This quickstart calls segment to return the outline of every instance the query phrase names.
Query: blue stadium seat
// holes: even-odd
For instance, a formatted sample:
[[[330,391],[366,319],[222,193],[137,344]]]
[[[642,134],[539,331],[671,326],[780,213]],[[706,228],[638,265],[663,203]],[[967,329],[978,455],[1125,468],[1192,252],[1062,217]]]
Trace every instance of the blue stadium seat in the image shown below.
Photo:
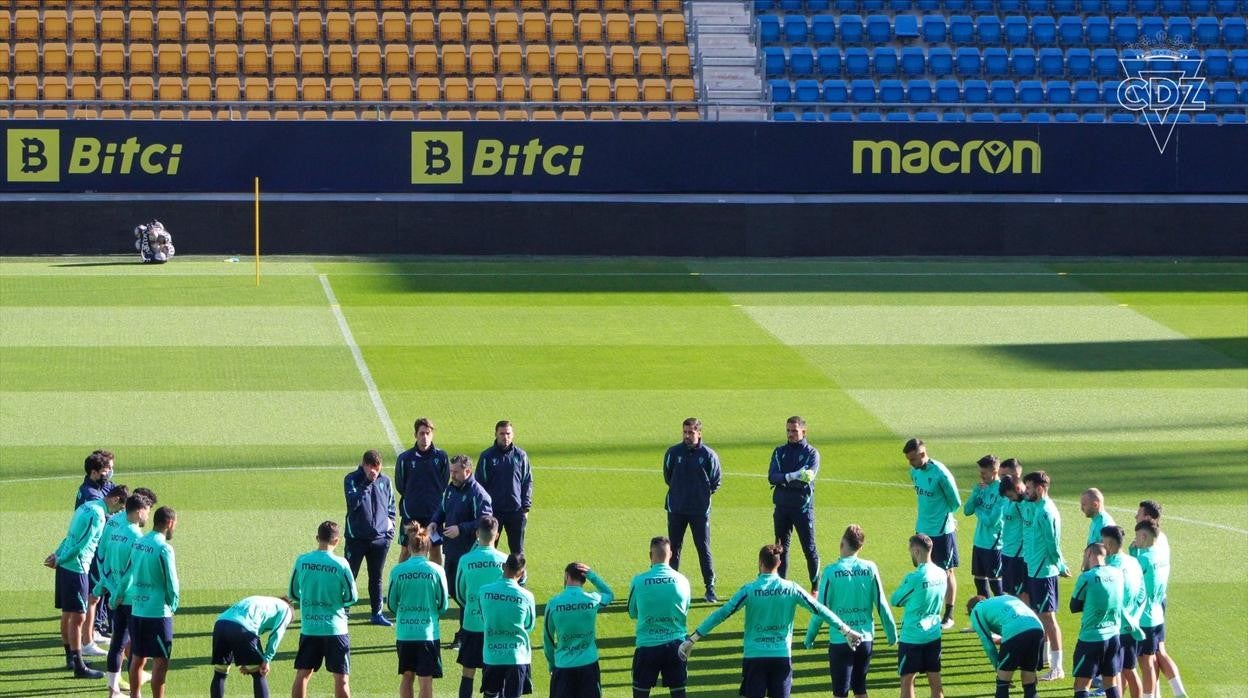
[[[876,90],[874,81],[869,79],[855,79],[850,84],[850,97],[853,102],[874,102],[876,98]]]
[[[1150,40],[1164,40],[1165,36],[1165,24],[1163,18],[1159,16],[1151,15],[1153,16],[1145,16],[1140,18],[1140,35],[1144,38]]]
[[[811,13],[818,12],[823,12],[829,10],[831,6],[830,0],[806,0],[806,10]]]
[[[916,47],[905,47],[901,49],[900,58],[900,67],[902,75],[914,77],[917,76],[925,75],[927,71],[926,64],[926,56],[922,48]]]
[[[878,12],[884,10],[885,6],[885,0],[861,0],[863,10],[865,11]]]
[[[948,26],[949,40],[956,45],[971,45],[976,43],[974,23],[972,19],[969,15],[954,15],[949,18]]]
[[[899,63],[897,54],[895,49],[891,47],[878,47],[872,53],[873,72],[878,76],[890,77],[898,75],[899,71]]]
[[[1193,28],[1196,45],[1207,46],[1213,46],[1218,44],[1221,39],[1221,33],[1220,26],[1216,18],[1209,16],[1204,16],[1196,18]]]
[[[1138,41],[1140,33],[1139,25],[1135,17],[1123,17],[1119,16],[1114,18],[1111,23],[1113,38],[1115,42],[1121,45],[1135,44]]]
[[[1105,123],[1105,115],[1099,112],[1085,112],[1082,116],[1082,123]]]
[[[1066,46],[1075,46],[1084,44],[1084,39],[1083,20],[1076,16],[1063,16],[1059,18],[1057,28],[1060,44]]]
[[[1193,104],[1209,104],[1212,100],[1209,83],[1206,81],[1201,84],[1197,89],[1194,98]]]
[[[1065,71],[1064,62],[1064,54],[1061,49],[1052,47],[1041,48],[1038,52],[1038,58],[1039,74],[1043,77],[1055,77],[1063,75]]]
[[[1010,59],[1011,69],[1014,75],[1024,77],[1033,76],[1036,74],[1037,60],[1034,49],[1028,48],[1015,48],[1010,51]]]
[[[1230,58],[1232,76],[1243,78],[1248,76],[1248,49],[1236,49],[1231,51]]]
[[[913,120],[916,122],[939,122],[939,114],[932,111],[917,111],[913,116]]]
[[[1183,70],[1185,75],[1195,75],[1200,69],[1203,64],[1203,59],[1199,52],[1195,49],[1181,52],[1182,56],[1177,62],[1178,67]]]
[[[1222,33],[1222,37],[1223,43],[1229,46],[1243,46],[1248,45],[1248,26],[1243,16],[1238,17],[1228,17],[1223,20]]]
[[[779,18],[774,15],[763,15],[758,17],[758,21],[760,36],[760,41],[763,45],[778,43],[780,39],[780,25]]]
[[[1078,123],[1080,119],[1080,115],[1075,112],[1070,112],[1065,111],[1061,112],[1057,112],[1054,116],[1054,120],[1059,123]]]
[[[820,47],[817,53],[817,65],[820,73],[826,75],[839,75],[842,70],[842,58],[839,50],[833,47]]]
[[[1241,103],[1248,104],[1248,82],[1241,82],[1240,87],[1240,93]]]
[[[1010,73],[1008,55],[1006,49],[998,46],[984,48],[983,55],[983,63],[985,75],[990,78],[995,77],[1008,77]]]
[[[1025,104],[1042,104],[1044,100],[1044,90],[1043,83],[1038,80],[1023,80],[1018,83],[1018,91],[1019,101]]]
[[[947,30],[944,16],[938,15],[925,15],[922,20],[922,37],[925,42],[938,44],[946,42]]]
[[[993,112],[987,111],[978,111],[970,113],[970,120],[973,123],[991,123],[996,122],[997,118]]]
[[[906,89],[908,101],[912,103],[921,104],[931,103],[933,98],[933,92],[931,83],[925,79],[918,79],[908,81]]]
[[[1109,119],[1109,123],[1118,124],[1133,124],[1137,123],[1137,118],[1134,113],[1114,112]]]
[[[832,44],[835,40],[835,26],[833,17],[830,15],[817,15],[812,18],[810,26],[812,41],[818,44]]]
[[[1081,104],[1097,104],[1101,103],[1101,94],[1100,85],[1097,81],[1091,80],[1079,80],[1074,85],[1074,94],[1075,102]]]
[[[870,75],[870,61],[867,49],[860,47],[853,47],[846,49],[844,56],[844,70],[846,74],[852,77],[864,77]]]
[[[1111,24],[1108,18],[1104,16],[1092,16],[1087,19],[1085,23],[1086,37],[1087,44],[1093,46],[1108,46],[1112,44]]]
[[[904,111],[889,111],[885,117],[885,121],[890,122],[908,122],[911,120],[908,112]]]
[[[879,112],[873,111],[864,111],[858,113],[857,117],[859,122],[878,122],[882,121],[882,116]]]
[[[1187,5],[1187,13],[1194,16],[1208,15],[1212,10],[1212,4],[1211,0],[1188,0]]]
[[[1167,15],[1176,15],[1186,13],[1186,0],[1160,0],[1160,5],[1161,13]]]
[[[1082,14],[1089,15],[1095,15],[1103,13],[1104,9],[1102,0],[1080,0],[1079,5],[1079,10]]]
[[[756,14],[760,15],[769,11],[775,7],[773,0],[754,0],[754,6]]]
[[[942,103],[949,104],[958,103],[962,102],[960,85],[957,80],[949,79],[936,80],[935,87],[935,95],[937,103]]]
[[[962,123],[966,121],[966,113],[963,111],[947,111],[942,114],[941,118],[942,122]]]
[[[789,59],[789,71],[792,75],[799,76],[806,76],[813,75],[815,71],[814,66],[814,55],[811,48],[804,46],[790,48]]]
[[[1106,5],[1105,10],[1108,14],[1115,15],[1120,15],[1129,13],[1131,11],[1130,0],[1106,0]]]
[[[913,0],[889,0],[888,7],[894,12],[910,12],[913,8]]]
[[[792,101],[793,96],[791,83],[786,79],[773,79],[768,81],[769,91],[773,102],[787,102]]]
[[[950,49],[942,47],[938,47],[930,50],[928,57],[928,62],[929,72],[935,76],[940,77],[948,76],[953,74],[953,55]]]
[[[851,14],[849,15],[842,15],[840,19],[840,34],[842,43],[855,44],[861,44],[864,40],[864,30],[862,16]]]
[[[816,111],[807,111],[802,114],[800,120],[804,122],[821,122],[826,120],[825,116],[822,112]]]
[[[892,29],[889,17],[885,15],[874,14],[870,15],[866,18],[866,30],[868,41],[875,44],[884,44],[889,43],[892,39]]]
[[[1227,15],[1231,15],[1239,11],[1239,5],[1238,0],[1214,0],[1213,5],[1213,10],[1215,14],[1226,16]]]
[[[825,102],[832,103],[845,103],[849,102],[847,85],[845,81],[840,79],[830,79],[823,82],[823,98]]]
[[[1072,93],[1071,84],[1065,80],[1050,80],[1046,86],[1046,91],[1048,102],[1052,104],[1070,104],[1072,101]]]
[[[1133,5],[1133,12],[1138,15],[1153,14],[1158,11],[1158,0],[1134,0]]]
[[[997,7],[997,11],[1003,13],[1017,13],[1022,12],[1023,6],[1022,0],[998,0],[995,4]]]
[[[1077,0],[1051,0],[1050,10],[1052,15],[1059,16],[1073,14],[1077,12]]]
[[[905,101],[905,92],[903,84],[899,79],[884,79],[879,81],[879,89],[878,98],[880,102],[889,103],[901,103]]]
[[[1066,54],[1066,65],[1067,73],[1072,77],[1083,77],[1090,76],[1092,71],[1092,55],[1088,48],[1069,48]]]
[[[916,16],[911,14],[896,16],[894,20],[894,34],[899,39],[915,39],[919,37],[918,21]]]
[[[828,113],[827,118],[827,122],[838,122],[840,123],[853,121],[853,116],[851,112],[837,111]]]
[[[982,66],[981,57],[978,49],[969,47],[961,47],[956,50],[955,57],[955,66],[958,75],[963,77],[974,76],[978,76],[982,74]]]
[[[1006,44],[1013,46],[1023,46],[1029,44],[1029,28],[1026,17],[1015,15],[1011,15],[1004,18],[1003,28]]]
[[[817,80],[811,79],[800,79],[795,82],[793,93],[794,101],[801,103],[815,103],[819,101],[820,97],[820,86]]]
[[[783,48],[777,47],[764,47],[764,63],[765,73],[768,77],[784,75],[787,71],[786,58]]]
[[[1049,123],[1053,120],[1048,112],[1040,111],[1042,112],[1031,112],[1027,114],[1025,120],[1029,123]],[[1002,120],[1005,121],[1004,114],[1002,116]]]
[[[1105,104],[1119,104],[1118,91],[1121,81],[1117,80],[1110,80],[1102,83],[1101,94],[1101,102]]]
[[[990,90],[991,102],[998,104],[1013,104],[1018,101],[1017,94],[1013,80],[995,80],[991,83]]]
[[[1201,112],[1195,115],[1194,122],[1198,124],[1218,124],[1218,115],[1211,112]]]
[[[1208,49],[1205,54],[1205,61],[1204,65],[1207,77],[1226,77],[1230,75],[1230,61],[1228,52],[1223,49]]]
[[[1031,14],[1047,14],[1050,10],[1049,0],[1025,0],[1026,11]]]
[[[779,0],[779,8],[787,12],[802,12],[805,8],[802,0]]]
[[[976,15],[996,13],[997,9],[996,4],[993,0],[971,0],[970,6],[972,14]]]
[[[1053,17],[1049,16],[1036,16],[1032,18],[1031,27],[1031,31],[1033,42],[1039,46],[1043,46],[1056,45],[1056,23]]]
[[[969,103],[987,103],[989,100],[989,94],[988,85],[983,79],[968,79],[963,82],[963,100]]]
[[[1222,123],[1227,124],[1243,124],[1248,123],[1248,115],[1241,113],[1227,113],[1222,116]]]
[[[1183,44],[1190,44],[1193,39],[1193,26],[1190,18],[1184,16],[1182,17],[1171,17],[1167,25],[1167,35],[1170,40],[1176,42]]]
[[[943,7],[948,12],[954,13],[965,12],[969,7],[969,0],[943,0]]]
[[[773,117],[773,121],[780,122],[797,122],[797,116],[794,112],[782,111],[774,113]]]
[[[1001,21],[996,15],[980,15],[976,20],[976,33],[980,44],[990,46],[998,45],[1002,43],[1002,32]]]
[[[1239,93],[1238,86],[1233,82],[1224,81],[1214,82],[1211,92],[1212,103],[1222,105],[1230,105],[1238,103]]]
[[[1100,48],[1093,51],[1093,72],[1096,77],[1109,77],[1116,76],[1121,74],[1121,68],[1118,57],[1118,53],[1114,49]]]
[[[784,16],[783,24],[784,40],[788,43],[805,43],[808,39],[808,28],[806,19],[803,15],[789,14]]]
[[[835,6],[838,11],[844,13],[855,13],[860,10],[860,6],[857,0],[836,0]]]

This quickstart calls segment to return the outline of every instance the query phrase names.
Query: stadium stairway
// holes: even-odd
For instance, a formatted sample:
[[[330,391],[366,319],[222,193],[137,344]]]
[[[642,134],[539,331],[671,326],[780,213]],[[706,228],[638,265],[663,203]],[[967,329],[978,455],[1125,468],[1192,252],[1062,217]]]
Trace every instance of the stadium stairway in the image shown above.
[[[688,3],[692,40],[696,47],[698,58],[699,81],[711,111],[708,118],[726,120],[765,120],[769,118],[769,110],[758,106],[758,102],[765,101],[764,84],[758,65],[759,50],[754,40],[752,7],[737,0],[695,0]]]

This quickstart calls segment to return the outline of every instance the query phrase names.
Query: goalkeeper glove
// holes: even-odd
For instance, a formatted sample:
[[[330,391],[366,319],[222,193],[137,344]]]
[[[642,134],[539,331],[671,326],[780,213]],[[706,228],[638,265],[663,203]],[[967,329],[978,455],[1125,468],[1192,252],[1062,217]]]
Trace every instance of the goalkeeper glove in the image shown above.
[[[694,644],[701,638],[696,631],[682,642],[678,648],[678,655],[681,660],[687,662],[692,651]]]

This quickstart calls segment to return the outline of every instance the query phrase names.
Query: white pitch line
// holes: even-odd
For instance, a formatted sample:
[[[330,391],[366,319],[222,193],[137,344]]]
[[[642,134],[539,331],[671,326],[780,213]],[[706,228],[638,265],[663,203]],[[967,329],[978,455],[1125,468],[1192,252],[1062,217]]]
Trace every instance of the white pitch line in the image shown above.
[[[1248,277],[1248,273],[1240,272],[1033,272],[952,271],[930,272],[719,272],[711,271],[689,272],[611,272],[577,271],[562,272],[546,271],[489,271],[457,272],[439,271],[435,272],[334,272],[328,275],[337,276],[421,277],[685,277],[692,276],[715,277],[917,277],[1182,277]],[[235,272],[190,271],[186,273],[166,273],[161,276],[182,278],[200,276],[241,276]],[[311,272],[269,270],[265,275],[295,277],[327,275]],[[45,272],[0,271],[0,277],[58,276]]]
[[[396,456],[404,450],[375,382],[350,329],[326,274],[320,274],[318,277],[344,339],[354,359],[357,368],[364,382],[376,413],[394,450]]]

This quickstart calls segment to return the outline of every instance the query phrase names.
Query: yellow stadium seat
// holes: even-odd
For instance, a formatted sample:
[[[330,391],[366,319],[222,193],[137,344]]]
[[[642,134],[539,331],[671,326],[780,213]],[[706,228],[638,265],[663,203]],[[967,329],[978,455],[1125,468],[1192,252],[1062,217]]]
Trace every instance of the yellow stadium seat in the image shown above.
[[[488,44],[492,41],[492,32],[491,19],[489,14],[485,12],[468,12],[466,19],[467,42],[471,43],[476,42]]]
[[[411,70],[411,58],[406,45],[400,44],[390,44],[385,47],[384,54],[384,73],[387,75],[407,75]],[[436,70],[436,49],[433,50],[434,58],[434,66]]]
[[[208,42],[211,36],[211,24],[208,13],[202,10],[194,10],[186,12],[184,26],[185,41],[189,42]]]
[[[38,110],[38,118],[47,120],[64,119],[68,119],[68,113],[66,109],[59,107],[49,107]]]
[[[219,76],[236,75],[239,71],[239,48],[236,44],[222,43],[217,43],[213,48],[213,69],[215,74]]]
[[[356,68],[359,75],[364,76],[376,76],[381,74],[382,62],[382,56],[380,47],[374,44],[367,45],[359,45],[356,56]]]
[[[152,12],[148,10],[131,10],[127,16],[127,23],[128,39],[131,44],[138,42],[153,42],[155,38],[155,24]]]
[[[678,110],[676,114],[676,119],[680,121],[696,121],[700,120],[700,115],[697,111],[685,109],[683,110]]]
[[[467,78],[461,77],[449,77],[444,80],[443,89],[445,101],[458,102],[466,102],[469,98],[469,84]]]
[[[183,55],[181,45],[176,43],[162,43],[157,48],[156,58],[157,64],[157,74],[166,76],[179,75],[183,74]],[[265,54],[265,67],[267,73],[267,54]]]
[[[40,69],[40,61],[38,45],[31,42],[18,43],[14,48],[12,63],[14,71],[19,74],[31,74],[38,73]]]
[[[551,40],[557,43],[572,43],[576,39],[573,15],[569,13],[550,13],[549,18],[550,34]]]
[[[323,110],[306,110],[302,112],[302,120],[307,121],[323,121],[328,120],[328,114]]]
[[[296,121],[300,119],[300,114],[297,110],[289,109],[283,110],[274,110],[274,120],[281,121]]]
[[[40,71],[44,73],[65,73],[68,69],[71,60],[67,46],[62,42],[44,44],[42,52]],[[83,56],[78,59],[85,62],[89,52],[92,59],[91,64],[92,70],[89,72],[94,72],[94,44],[84,44]]]
[[[497,81],[492,77],[477,77],[472,79],[471,88],[471,92],[473,101],[480,102],[493,102],[498,100],[499,94],[499,87]]]
[[[70,66],[75,73],[95,74],[98,69],[98,54],[94,42],[80,42],[74,44],[72,48],[72,54]],[[44,53],[45,60],[44,65],[45,72],[49,72],[50,65],[48,59],[49,51],[55,44],[45,44]],[[178,47],[178,72],[181,73],[181,54],[180,47]],[[61,72],[52,67],[53,72]]]
[[[188,78],[186,88],[186,98],[190,101],[204,102],[212,100],[212,79],[208,77],[200,76]]]
[[[433,0],[433,5],[434,9],[441,12],[446,11],[456,11],[461,8],[461,4],[460,0]]]
[[[336,110],[331,113],[331,120],[338,121],[353,121],[359,118],[354,110]]]
[[[588,76],[605,76],[607,73],[607,55],[604,46],[585,46],[582,51],[582,65],[584,74]]]
[[[520,74],[523,70],[523,55],[521,49],[518,45],[510,44],[499,46],[497,52],[497,71],[502,74],[507,75],[513,75]]]
[[[305,101],[327,101],[328,93],[325,79],[321,77],[303,77],[300,83],[301,98]]]
[[[491,0],[463,0],[462,6],[465,11],[478,11],[491,9]]]
[[[461,75],[466,74],[467,70],[465,47],[461,45],[447,45],[442,48],[441,58],[442,72],[447,75]]]
[[[238,37],[238,18],[235,12],[231,10],[217,10],[213,15],[213,37],[215,42],[219,43],[229,43],[237,41]]]
[[[626,0],[602,0],[603,12],[625,12],[627,9],[627,4]]]
[[[241,83],[237,77],[230,76],[228,77],[218,77],[215,81],[214,86],[216,99],[223,102],[236,101],[240,101],[242,94]]]
[[[668,101],[668,89],[665,81],[661,79],[650,78],[642,80],[642,97],[643,101],[651,102],[656,101]]]
[[[404,77],[391,77],[386,80],[386,96],[388,100],[399,102],[407,102],[412,100],[413,90],[410,78]]]
[[[432,3],[428,1],[422,2],[410,2],[407,0],[379,0],[379,8],[381,12],[392,11],[405,11],[410,7],[412,11],[427,11],[432,8]]]
[[[432,45],[418,45],[414,47],[412,54],[412,72],[423,75],[436,75],[439,71],[438,67],[439,63],[437,48]]]
[[[580,79],[576,78],[565,77],[558,80],[556,90],[556,94],[558,101],[565,102],[579,102],[584,100],[584,88]]]
[[[182,39],[182,18],[180,13],[176,10],[160,10],[156,16],[156,20],[157,40],[161,42],[180,42]],[[263,40],[263,31],[260,39]]]
[[[547,42],[547,34],[548,22],[546,14],[539,12],[525,12],[522,16],[521,23],[524,41],[529,44],[540,44]]]
[[[37,40],[40,36],[40,21],[38,11],[29,9],[19,9],[14,13],[13,20],[14,25],[13,34],[14,38],[20,41],[25,40]]]
[[[411,37],[412,42],[433,42],[436,36],[436,24],[433,14],[429,12],[416,12],[411,15],[410,23]],[[382,19],[383,31],[383,40],[390,42],[406,42],[409,23],[405,14],[397,12],[385,12]]]
[[[383,84],[380,78],[374,77],[364,77],[359,80],[359,98],[361,101],[378,102],[382,101],[384,97],[384,91]]]
[[[674,12],[683,12],[683,0],[656,0],[656,10],[663,13]]]
[[[440,121],[443,117],[440,110],[426,109],[424,110],[420,110],[417,114],[417,119],[423,121]]]
[[[337,11],[326,14],[326,27],[325,31],[327,40],[332,43],[349,43],[351,40],[352,20],[351,15],[345,12]]]
[[[629,15],[618,13],[611,13],[606,16],[606,31],[607,43],[614,44],[627,44],[631,43],[632,39]]]
[[[243,83],[243,96],[246,101],[269,101],[270,97],[270,88],[268,80],[262,77],[246,77]]]
[[[686,77],[691,75],[691,62],[689,48],[686,46],[675,46],[667,49],[665,56],[665,62],[668,75]]]
[[[0,43],[0,75],[9,73],[12,69],[12,59],[10,45],[7,43]]]
[[[492,75],[496,72],[495,65],[495,59],[492,47],[488,45],[474,45],[469,48],[469,72],[473,75]]]
[[[541,12],[545,10],[545,6],[542,0],[519,0],[519,9],[523,12],[527,11],[532,12]]]
[[[295,11],[310,11],[319,12],[322,7],[321,0],[295,0]]]
[[[611,84],[609,80],[601,77],[589,78],[585,81],[585,100],[592,102],[608,102],[612,100]]]
[[[23,75],[15,77],[13,85],[13,99],[17,101],[38,101],[39,89],[38,79],[31,75]]]
[[[560,116],[561,120],[566,121],[583,121],[587,120],[587,115],[583,110],[575,109],[573,110],[564,110]]]
[[[554,110],[546,109],[533,110],[531,117],[532,121],[551,121],[558,120],[558,114]]]
[[[48,9],[43,13],[42,28],[42,37],[45,42],[52,41],[67,41],[69,37],[69,22],[67,12],[63,9]]]
[[[304,44],[300,46],[299,57],[300,71],[303,76],[315,75],[322,75],[325,71],[325,54],[323,48],[318,44]]]
[[[207,0],[185,0],[184,6],[188,10],[206,10],[210,9],[211,5],[216,4],[224,5],[228,4],[232,5],[234,0],[229,0],[228,3],[223,0],[218,0],[218,2],[214,3]]]
[[[174,77],[161,77],[157,83],[157,98],[162,101],[181,101],[184,97],[184,92],[182,79]]]
[[[415,119],[415,114],[412,110],[406,109],[396,109],[389,112],[387,116],[388,120],[395,121],[410,121]]]
[[[245,116],[245,120],[250,121],[268,121],[272,120],[272,115],[268,109],[247,109]]]
[[[508,12],[497,12],[494,16],[494,30],[495,40],[500,44],[517,43],[519,40],[519,18],[515,12],[506,11]]]
[[[180,10],[180,0],[155,0],[155,3],[157,10]]]
[[[291,75],[295,73],[297,69],[297,56],[295,46],[291,44],[280,44],[272,46],[270,61],[270,69],[273,74],[278,75]]]
[[[474,115],[475,120],[480,121],[497,121],[501,119],[500,111],[494,110],[486,109],[484,110],[477,110]]]
[[[354,59],[351,46],[343,45],[331,45],[328,51],[328,75],[350,75],[353,73]]]
[[[610,71],[612,76],[630,76],[636,73],[635,56],[632,46],[612,46],[610,52]]]
[[[69,87],[67,79],[63,76],[50,76],[43,79],[42,90],[42,99],[46,101],[65,101],[69,95]]]
[[[126,20],[125,16],[121,11],[115,10],[105,10],[100,12],[100,17],[98,31],[100,39],[105,41],[114,40],[120,41],[125,39],[126,35]]]
[[[547,12],[573,12],[573,4],[572,0],[547,0],[546,5]]]
[[[214,118],[213,112],[211,110],[203,109],[192,109],[187,111],[187,120],[200,121],[208,121]]]
[[[348,77],[336,77],[331,79],[329,84],[330,98],[334,101],[354,101],[356,96],[356,92],[354,80]]]
[[[423,77],[415,79],[414,100],[424,102],[433,102],[442,100],[441,82],[435,77]]]
[[[166,109],[162,109],[157,112],[156,118],[162,120],[182,120],[184,116],[182,108],[168,108]]]
[[[265,0],[237,0],[237,4],[242,10],[249,11],[263,11],[267,9]]]
[[[654,44],[658,42],[658,34],[659,28],[657,15],[650,13],[640,13],[634,17],[634,38],[637,44]]]
[[[669,121],[673,119],[670,112],[666,110],[651,110],[646,112],[646,121]]]
[[[267,76],[269,72],[269,56],[266,47],[262,45],[247,45],[243,47],[242,64],[242,72],[246,75],[258,76],[263,75]]]
[[[379,42],[380,37],[378,16],[376,12],[369,10],[356,12],[351,21],[354,40],[357,44],[375,44]]]
[[[325,0],[325,9],[328,11],[347,11],[352,9],[350,0]]]
[[[597,0],[574,0],[574,9],[577,13],[586,12],[598,12],[601,8],[601,3]]]
[[[82,9],[75,9],[70,18],[70,23],[72,30],[74,41],[94,41],[97,39],[98,27],[95,15],[94,10]]]
[[[554,101],[554,83],[550,78],[540,77],[530,78],[529,89],[529,100],[535,102],[550,102]]]
[[[448,110],[444,118],[448,121],[467,121],[472,120],[472,112],[467,110],[460,109],[458,110]]]
[[[617,78],[614,82],[614,87],[615,101],[620,102],[635,102],[640,101],[640,90],[636,78]]]
[[[642,46],[637,50],[638,62],[638,72],[644,76],[661,76],[664,72],[664,60],[662,52],[660,48],[656,46]]]
[[[509,110],[504,110],[503,115],[504,120],[511,121],[525,121],[529,119],[527,112],[521,109],[507,109]]]
[[[592,121],[612,121],[616,119],[614,113],[608,110],[594,110],[589,113],[589,119]]]
[[[681,79],[672,79],[670,86],[670,96],[672,101],[681,102],[692,102],[696,101],[696,93],[693,80],[685,78]]]
[[[630,13],[653,12],[655,8],[653,0],[628,0],[627,8]]]
[[[443,43],[455,43],[462,42],[464,34],[463,17],[457,12],[443,12],[438,15],[437,25],[438,33],[438,40]]]
[[[12,31],[12,18],[8,9],[0,9],[0,41],[8,41],[13,38]]]
[[[322,27],[320,12],[300,11],[297,17],[297,30],[298,38],[301,43],[318,43],[322,41]]]
[[[291,102],[298,101],[298,82],[296,78],[292,77],[279,77],[272,80],[272,93],[274,101],[282,101]]]
[[[666,13],[662,15],[662,40],[664,44],[673,45],[686,43],[686,30],[684,16],[678,13]]]
[[[264,11],[243,11],[241,18],[241,37],[243,42],[264,43],[267,39],[267,32],[266,17]]]
[[[513,76],[501,78],[501,100],[511,102],[520,102],[525,101],[527,92],[525,82],[522,77]]]
[[[576,47],[572,46],[556,46],[554,52],[553,60],[554,66],[554,74],[558,76],[580,75],[580,58]]]
[[[126,118],[126,112],[122,109],[103,109],[101,111],[100,118],[106,120],[121,120]]]
[[[196,43],[187,45],[185,51],[185,57],[186,71],[188,75],[211,75],[212,67],[211,51],[207,43]],[[103,60],[103,56],[101,56],[101,63]]]
[[[131,101],[154,101],[155,97],[155,86],[154,82],[150,76],[135,76],[130,78],[128,86],[128,99]]]
[[[294,15],[289,11],[276,11],[269,14],[269,42],[293,42],[295,37],[295,22]]]
[[[117,76],[109,76],[100,78],[99,89],[99,99],[111,102],[119,102],[125,100],[126,96],[126,87],[124,78]]]
[[[577,36],[581,44],[601,44],[603,40],[603,23],[602,16],[596,13],[583,13],[577,19]]]
[[[528,74],[534,76],[545,76],[551,74],[551,58],[549,46],[543,45],[528,45],[525,50],[525,63]]]
[[[93,120],[99,118],[99,112],[95,109],[79,107],[75,107],[70,117],[74,119]]]

